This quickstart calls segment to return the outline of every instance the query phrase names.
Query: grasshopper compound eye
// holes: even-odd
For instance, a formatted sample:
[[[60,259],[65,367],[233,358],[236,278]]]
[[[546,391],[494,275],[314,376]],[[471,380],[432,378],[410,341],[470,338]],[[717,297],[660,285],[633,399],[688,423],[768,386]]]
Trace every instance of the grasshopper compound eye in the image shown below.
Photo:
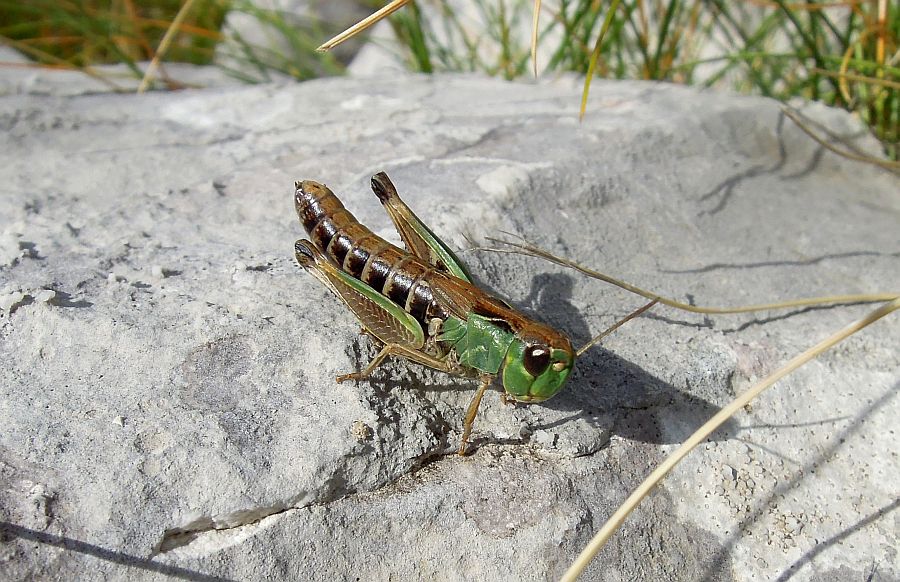
[[[528,346],[525,350],[523,360],[523,364],[527,372],[533,376],[536,377],[542,374],[550,364],[550,350],[548,346],[542,345],[536,346]]]

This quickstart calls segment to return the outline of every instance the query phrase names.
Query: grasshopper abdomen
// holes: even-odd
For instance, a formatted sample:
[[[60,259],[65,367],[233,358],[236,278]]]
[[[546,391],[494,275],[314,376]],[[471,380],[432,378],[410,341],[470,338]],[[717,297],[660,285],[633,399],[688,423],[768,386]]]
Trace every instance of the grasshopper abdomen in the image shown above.
[[[313,244],[343,271],[385,296],[411,314],[427,330],[432,319],[446,319],[448,314],[436,300],[427,277],[436,270],[414,256],[382,239],[358,221],[343,205],[333,192],[323,185],[312,181],[302,181],[295,184],[295,204],[298,215]]]

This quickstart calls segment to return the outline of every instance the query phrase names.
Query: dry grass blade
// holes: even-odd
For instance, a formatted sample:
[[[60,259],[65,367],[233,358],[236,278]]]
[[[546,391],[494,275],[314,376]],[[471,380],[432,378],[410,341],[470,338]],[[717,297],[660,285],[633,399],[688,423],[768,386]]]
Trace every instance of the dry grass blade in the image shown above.
[[[885,49],[887,30],[886,22],[887,18],[887,0],[878,0],[878,15],[877,19],[878,25],[878,37],[876,49],[876,62],[880,65],[884,65],[885,59]]]
[[[758,383],[739,396],[708,421],[693,434],[655,470],[635,490],[603,526],[562,577],[563,582],[575,581],[607,541],[640,502],[686,455],[739,410],[780,379],[858,331],[900,308],[900,297],[873,311],[863,318],[853,323],[792,359],[781,368]]]
[[[798,3],[784,4],[784,8],[797,11],[801,10],[808,11],[819,11],[840,8],[852,7],[863,2],[865,0],[839,0],[839,1],[823,3]],[[766,0],[746,0],[750,4],[767,8],[778,8],[782,7],[777,2]]]
[[[369,28],[381,20],[389,16],[413,0],[394,0],[368,17],[362,20],[320,45],[316,50],[320,52],[328,51],[336,46]]]
[[[537,62],[537,48],[539,29],[539,21],[541,6],[541,0],[534,0],[531,39],[531,58],[534,77],[537,77],[538,73]]]
[[[852,102],[852,98],[849,87],[847,73],[851,59],[859,44],[865,41],[867,35],[872,32],[869,30],[864,30],[857,43],[850,44],[846,47],[839,69],[839,88],[844,101],[848,103]]]
[[[488,237],[487,240],[510,247],[509,249],[499,249],[483,248],[477,249],[490,252],[507,252],[537,257],[562,266],[576,270],[588,276],[614,285],[631,292],[656,301],[662,304],[689,312],[708,314],[728,314],[747,313],[758,311],[841,303],[869,303],[889,301],[900,297],[900,293],[862,294],[837,295],[800,299],[781,302],[728,308],[695,306],[664,297],[583,266],[573,261],[552,254],[526,241],[519,243]]]
[[[176,35],[180,30],[181,25],[189,13],[193,5],[195,0],[186,0],[173,20],[162,39],[146,71],[137,90],[138,93],[143,93],[148,87],[153,79],[160,60],[168,50],[174,40]]]
[[[811,138],[825,148],[834,153],[851,160],[867,163],[878,166],[895,173],[900,172],[900,162],[885,160],[866,155],[861,155],[857,153],[839,148],[825,140],[814,132],[810,127],[810,122],[806,119],[797,111],[787,107],[782,107],[783,112],[805,133]],[[830,137],[837,139],[834,135]]]
[[[900,82],[874,77],[859,75],[843,71],[837,72],[813,67],[810,71],[820,74],[847,80],[865,83],[872,85],[888,87],[895,89],[900,89]],[[849,99],[849,92],[848,95],[848,101]]]

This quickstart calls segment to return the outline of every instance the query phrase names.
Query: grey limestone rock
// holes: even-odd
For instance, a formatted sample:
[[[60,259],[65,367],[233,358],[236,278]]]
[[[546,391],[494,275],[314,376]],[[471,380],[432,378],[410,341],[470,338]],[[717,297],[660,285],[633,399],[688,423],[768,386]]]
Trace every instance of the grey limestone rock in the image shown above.
[[[490,393],[476,421],[472,456],[454,455],[473,383],[396,360],[382,367],[371,382],[336,384],[335,375],[363,366],[375,350],[336,299],[294,263],[291,244],[303,234],[291,207],[294,179],[325,181],[376,233],[399,240],[367,183],[374,172],[387,170],[410,206],[456,249],[505,231],[662,294],[707,305],[736,305],[796,297],[900,290],[900,202],[896,175],[838,157],[809,139],[769,100],[637,82],[595,82],[586,121],[576,120],[580,83],[568,77],[534,84],[465,77],[400,76],[131,95],[32,95],[13,92],[0,98],[0,314],[0,579],[346,579],[541,580],[557,578],[619,503],[668,452],[743,388],[871,307],[858,306],[710,318],[659,308],[625,326],[582,358],[564,393],[542,405],[505,407]],[[895,316],[875,325],[780,383],[694,452],[632,516],[590,567],[589,580],[896,579],[900,574],[896,525],[900,324]],[[479,280],[524,310],[567,331],[578,345],[643,303],[639,298],[534,258],[469,251],[462,254]],[[877,156],[877,146],[848,113],[810,105],[804,112]]]

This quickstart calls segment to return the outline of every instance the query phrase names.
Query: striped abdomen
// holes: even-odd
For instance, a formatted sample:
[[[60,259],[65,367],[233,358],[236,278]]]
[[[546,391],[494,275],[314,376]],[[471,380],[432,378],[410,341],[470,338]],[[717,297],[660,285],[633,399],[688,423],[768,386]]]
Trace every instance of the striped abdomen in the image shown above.
[[[314,245],[345,272],[360,280],[401,306],[418,320],[427,331],[430,319],[437,317],[444,321],[448,315],[435,299],[426,277],[436,270],[407,252],[385,241],[359,222],[343,205],[330,189],[319,183],[309,180],[295,183],[295,205],[300,220]]]

